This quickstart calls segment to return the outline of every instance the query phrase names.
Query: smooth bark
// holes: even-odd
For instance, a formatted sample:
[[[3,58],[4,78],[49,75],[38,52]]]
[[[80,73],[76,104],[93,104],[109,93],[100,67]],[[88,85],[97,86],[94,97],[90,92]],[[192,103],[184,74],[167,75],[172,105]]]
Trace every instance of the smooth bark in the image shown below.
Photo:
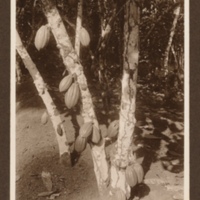
[[[29,55],[27,51],[23,45],[19,35],[17,31],[16,34],[16,49],[22,60],[25,66],[34,80],[34,83],[39,95],[42,99],[45,105],[52,123],[55,130],[57,140],[59,148],[59,152],[61,157],[66,154],[69,156],[69,160],[70,160],[70,156],[69,143],[73,142],[74,140],[74,135],[66,132],[65,128],[63,125],[63,121],[48,91],[45,83],[43,79],[36,66]]]
[[[44,7],[44,12],[52,32],[54,36],[57,43],[57,47],[59,48],[64,64],[69,73],[75,73],[77,76],[77,81],[79,85],[81,93],[82,107],[81,114],[85,122],[92,121],[99,131],[99,125],[94,111],[94,107],[91,96],[88,86],[86,78],[84,74],[83,67],[80,62],[79,58],[76,52],[71,43],[70,38],[64,26],[63,22],[57,9],[50,1],[46,0],[42,0]],[[106,160],[105,149],[104,150],[105,142],[103,138],[100,143],[97,145],[90,144],[92,152],[92,156],[94,165],[94,169],[99,189],[101,195],[107,186],[109,177],[108,176],[108,164]]]
[[[83,0],[79,0],[78,5],[78,9],[76,10],[78,10],[77,14],[76,27],[75,43],[75,50],[78,56],[80,56],[80,33],[82,26],[82,10]]]
[[[139,18],[139,11],[137,6],[134,1],[129,1],[125,6],[124,29],[124,41],[123,70],[121,100],[120,112],[119,121],[119,133],[116,146],[116,153],[112,161],[111,174],[111,187],[123,191],[127,199],[130,197],[130,193],[131,189],[126,182],[125,175],[125,170],[128,165],[134,162],[134,158],[132,150],[134,130],[136,121],[135,119],[136,97],[137,72],[139,52],[138,47],[138,38],[139,30],[138,26]]]

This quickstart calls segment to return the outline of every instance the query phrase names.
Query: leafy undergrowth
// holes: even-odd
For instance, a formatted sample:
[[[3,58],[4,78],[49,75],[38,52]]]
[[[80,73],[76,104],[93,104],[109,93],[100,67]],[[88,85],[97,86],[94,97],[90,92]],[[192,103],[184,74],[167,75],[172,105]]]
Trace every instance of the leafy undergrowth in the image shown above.
[[[61,200],[68,199],[72,200],[87,199],[99,199],[98,193],[89,146],[86,149],[81,155],[74,166],[64,166],[60,163],[57,143],[54,131],[50,121],[43,126],[40,121],[42,115],[45,110],[44,106],[34,87],[33,82],[29,79],[17,87],[17,107],[16,116],[17,120],[16,139],[16,200],[35,199],[39,200],[48,199],[56,199]],[[137,157],[141,160],[145,173],[145,178],[142,184],[136,186],[132,191],[132,200],[151,200],[160,199],[162,200],[183,199],[183,188],[184,136],[183,113],[183,105],[180,103],[175,106],[167,105],[157,100],[151,95],[144,97],[138,91],[136,116],[137,122],[135,132],[134,143],[140,147],[136,152]],[[101,125],[106,125],[114,119],[118,118],[119,105],[119,101],[116,97],[119,93],[120,89],[116,89],[116,94],[109,95],[111,104],[109,112],[103,109],[101,96],[93,86],[90,86],[93,96],[96,111]],[[40,197],[41,194],[46,194],[47,190],[41,176],[42,172],[49,172],[51,176],[53,194]],[[57,93],[56,89],[57,85],[50,90],[52,90],[54,100],[56,100],[60,110],[63,108],[62,96]],[[75,131],[76,129],[72,124],[74,117],[69,111],[66,122],[67,131]],[[81,123],[81,116],[75,116],[78,120],[77,125]]]

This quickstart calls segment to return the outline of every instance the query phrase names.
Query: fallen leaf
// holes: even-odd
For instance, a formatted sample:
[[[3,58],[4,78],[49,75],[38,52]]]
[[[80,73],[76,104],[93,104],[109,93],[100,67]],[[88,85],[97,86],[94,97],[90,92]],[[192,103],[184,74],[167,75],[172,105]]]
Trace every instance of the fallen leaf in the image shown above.
[[[46,111],[42,114],[41,118],[41,122],[44,126],[48,121],[48,115]]]
[[[184,199],[183,194],[184,193],[178,193],[174,195],[173,194],[173,199],[178,200],[183,200]]]
[[[42,192],[38,194],[38,197],[42,197],[49,196],[55,192],[53,191],[45,191],[47,192]]]
[[[174,160],[172,160],[171,163],[173,165],[179,165],[180,164],[180,160],[178,159]]]
[[[183,191],[183,186],[177,185],[167,185],[165,186],[168,191]]]
[[[16,182],[20,180],[21,178],[21,176],[20,175],[16,175]]]
[[[52,186],[51,174],[48,172],[42,171],[41,175],[43,182],[45,186],[49,192],[53,190],[52,189],[53,184]]]
[[[174,122],[174,124],[177,130],[181,131],[182,129],[183,131],[183,127],[184,129],[183,123],[178,122]]]
[[[54,199],[59,196],[60,196],[60,193],[54,193],[56,194],[52,194],[49,199]]]

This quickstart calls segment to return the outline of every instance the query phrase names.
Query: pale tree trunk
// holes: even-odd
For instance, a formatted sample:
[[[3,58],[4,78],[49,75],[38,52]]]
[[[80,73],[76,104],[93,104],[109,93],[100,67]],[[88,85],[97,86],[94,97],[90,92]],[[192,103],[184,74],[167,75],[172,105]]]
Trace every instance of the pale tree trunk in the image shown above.
[[[178,55],[178,59],[179,65],[181,70],[184,71],[184,51],[182,46],[181,48]]]
[[[113,189],[120,190],[125,194],[127,199],[130,197],[130,193],[131,189],[126,182],[125,175],[125,169],[129,164],[134,162],[134,158],[132,150],[133,144],[133,138],[135,125],[136,121],[135,119],[136,97],[137,71],[139,54],[138,47],[138,39],[139,27],[138,29],[139,11],[137,6],[134,1],[129,1],[125,6],[124,29],[124,55],[123,66],[122,89],[121,104],[120,108],[119,125],[119,133],[116,145],[116,153],[112,161],[111,172],[111,186]]]
[[[164,61],[164,65],[165,75],[169,74],[168,73],[168,66],[169,54],[173,39],[174,36],[177,23],[180,13],[180,6],[177,6],[174,11],[175,16],[173,22],[172,27],[170,31],[170,34],[167,46],[165,52]]]
[[[78,10],[77,14],[76,27],[75,43],[75,50],[77,54],[77,56],[80,56],[80,33],[82,26],[82,10],[83,0],[79,0],[78,5],[78,9],[76,10]]]
[[[48,91],[45,83],[43,79],[36,66],[29,55],[27,51],[23,45],[19,35],[17,31],[16,32],[16,49],[22,60],[25,66],[29,72],[33,79],[36,88],[45,105],[52,123],[55,130],[57,140],[59,148],[59,151],[61,159],[68,159],[62,161],[66,163],[70,163],[70,153],[69,144],[73,142],[75,140],[74,135],[75,134],[67,133],[63,125],[63,121]]]
[[[44,7],[44,12],[48,21],[49,25],[57,43],[57,47],[58,47],[63,60],[64,65],[65,65],[67,70],[71,73],[75,73],[77,76],[77,81],[80,87],[82,104],[82,109],[81,114],[85,122],[92,121],[99,131],[99,126],[94,110],[94,108],[90,92],[89,91],[86,78],[84,74],[83,69],[78,56],[71,43],[70,38],[65,28],[62,20],[57,9],[50,1],[46,0],[42,0]],[[109,177],[108,176],[108,165],[106,160],[105,149],[104,150],[105,142],[103,138],[98,145],[90,144],[92,152],[92,156],[94,165],[94,169],[100,193],[102,195],[105,188],[106,188]]]
[[[177,53],[176,53],[173,45],[172,44],[171,49],[172,53],[174,57],[175,63],[176,64],[175,69],[178,69],[179,67],[179,65],[177,57]]]
[[[21,81],[22,74],[21,70],[18,59],[16,59],[16,82],[18,85]]]

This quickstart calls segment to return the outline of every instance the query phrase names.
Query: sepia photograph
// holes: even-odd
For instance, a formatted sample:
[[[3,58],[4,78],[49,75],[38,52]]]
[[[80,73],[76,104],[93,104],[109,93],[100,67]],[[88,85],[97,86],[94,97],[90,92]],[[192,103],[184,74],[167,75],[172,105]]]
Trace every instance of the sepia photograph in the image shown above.
[[[182,0],[16,0],[11,2],[12,20],[12,90],[12,100],[11,157],[11,189],[10,195],[12,200],[112,200],[189,200],[189,130],[188,119],[189,69],[188,28],[189,24],[186,20],[189,11],[188,4]]]

